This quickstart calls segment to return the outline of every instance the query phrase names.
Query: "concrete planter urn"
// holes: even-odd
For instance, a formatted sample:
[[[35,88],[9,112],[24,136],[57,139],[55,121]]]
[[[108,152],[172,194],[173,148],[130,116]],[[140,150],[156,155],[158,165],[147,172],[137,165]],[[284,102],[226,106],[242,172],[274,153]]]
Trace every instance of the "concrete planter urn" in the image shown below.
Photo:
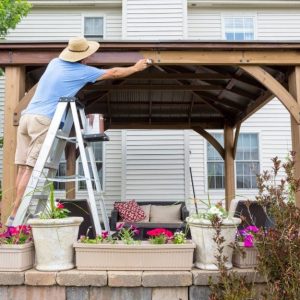
[[[207,219],[194,217],[191,216],[187,219],[191,232],[192,239],[196,245],[196,258],[195,267],[206,270],[218,270],[217,261],[215,257],[217,253],[217,246],[213,239],[216,233],[215,229],[211,226],[211,221]],[[229,259],[225,264],[226,268],[231,269],[232,267],[232,261],[233,249],[228,245],[234,242],[238,224],[242,221],[238,218],[222,218],[221,235],[225,238],[224,249],[223,254]]]
[[[83,217],[66,217],[68,218],[54,219],[32,219],[28,220],[28,224],[32,227],[32,231],[36,254],[36,269],[42,271],[55,271],[66,270],[74,268],[74,256],[73,243],[77,240],[79,227],[83,220]]]
[[[104,243],[92,244],[76,242],[74,244],[76,255],[76,267],[80,270],[134,270],[191,270],[193,263],[193,253],[196,246],[192,241],[188,241],[184,244],[152,244],[147,241],[143,241],[139,243],[130,245],[119,242],[115,244]]]
[[[242,249],[245,253],[246,254],[244,258],[240,252],[236,251],[234,251],[233,256],[233,265],[239,268],[253,268],[257,266],[258,260],[257,258],[258,252],[257,248],[255,246],[253,247],[245,247],[243,243],[244,242],[239,242],[238,245],[238,247],[242,248]]]
[[[22,244],[0,244],[0,271],[23,271],[32,268],[34,261],[34,249],[33,242]]]

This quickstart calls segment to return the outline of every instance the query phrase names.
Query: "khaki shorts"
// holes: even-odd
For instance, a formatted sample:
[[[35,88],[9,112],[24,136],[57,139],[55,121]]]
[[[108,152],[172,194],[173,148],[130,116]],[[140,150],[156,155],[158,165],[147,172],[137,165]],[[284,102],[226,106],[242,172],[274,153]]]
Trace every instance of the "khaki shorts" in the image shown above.
[[[47,133],[49,126],[51,122],[51,119],[45,116],[32,114],[26,114],[21,116],[17,133],[17,143],[15,159],[15,164],[22,165],[26,165],[34,167],[41,148]]]

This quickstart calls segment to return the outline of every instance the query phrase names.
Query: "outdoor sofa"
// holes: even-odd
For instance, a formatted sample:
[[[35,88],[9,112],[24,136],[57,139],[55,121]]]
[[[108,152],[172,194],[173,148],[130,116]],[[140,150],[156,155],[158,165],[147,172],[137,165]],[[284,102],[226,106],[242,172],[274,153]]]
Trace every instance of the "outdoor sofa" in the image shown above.
[[[189,213],[184,202],[157,201],[148,201],[144,202],[137,202],[138,205],[142,207],[146,215],[146,219],[138,222],[122,222],[118,209],[113,209],[111,213],[110,226],[112,231],[116,231],[117,224],[121,222],[126,226],[135,225],[140,231],[139,235],[135,238],[142,239],[148,239],[147,231],[156,228],[164,228],[174,232],[177,230],[186,230],[186,224],[185,220],[189,215]]]

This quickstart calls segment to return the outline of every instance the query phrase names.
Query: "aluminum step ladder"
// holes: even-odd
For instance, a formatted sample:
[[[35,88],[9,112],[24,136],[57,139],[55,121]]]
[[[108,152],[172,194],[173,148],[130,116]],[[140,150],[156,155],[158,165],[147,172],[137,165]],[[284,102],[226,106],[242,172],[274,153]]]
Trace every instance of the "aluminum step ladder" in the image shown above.
[[[93,136],[92,138],[84,135],[85,130],[86,118],[83,105],[78,101],[76,97],[62,97],[59,101],[57,107],[35,165],[33,169],[32,174],[25,191],[13,223],[13,226],[21,225],[28,215],[29,209],[33,199],[38,199],[35,214],[43,211],[47,205],[48,197],[36,194],[45,192],[47,185],[51,182],[85,181],[88,193],[88,200],[95,228],[96,234],[100,235],[102,230],[97,210],[95,194],[99,195],[99,200],[102,218],[105,230],[110,232],[108,216],[105,207],[104,199],[91,142],[98,140]],[[61,158],[67,142],[76,143],[78,151],[80,155],[84,176],[79,175],[59,177],[55,177],[59,164]],[[69,137],[73,124],[75,129],[75,137]],[[96,191],[93,187],[92,181],[94,181]]]

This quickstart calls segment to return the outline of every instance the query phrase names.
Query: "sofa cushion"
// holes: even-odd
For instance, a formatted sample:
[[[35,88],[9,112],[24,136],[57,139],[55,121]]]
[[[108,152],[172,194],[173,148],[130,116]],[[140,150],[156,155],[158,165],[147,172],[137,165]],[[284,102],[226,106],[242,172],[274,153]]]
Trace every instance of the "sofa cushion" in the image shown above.
[[[178,204],[174,205],[151,205],[150,216],[150,222],[163,223],[167,223],[167,222],[171,223],[175,223],[182,222],[181,219],[181,204]]]
[[[146,216],[143,209],[137,204],[135,200],[131,200],[131,201],[117,203],[116,202],[114,206],[116,210],[117,209],[120,215],[121,219],[121,221],[126,222],[137,222],[142,220],[145,219]]]
[[[141,205],[140,203],[140,206],[143,210],[146,216],[143,220],[139,221],[143,223],[151,221],[150,220],[150,214],[151,204],[147,205]]]

